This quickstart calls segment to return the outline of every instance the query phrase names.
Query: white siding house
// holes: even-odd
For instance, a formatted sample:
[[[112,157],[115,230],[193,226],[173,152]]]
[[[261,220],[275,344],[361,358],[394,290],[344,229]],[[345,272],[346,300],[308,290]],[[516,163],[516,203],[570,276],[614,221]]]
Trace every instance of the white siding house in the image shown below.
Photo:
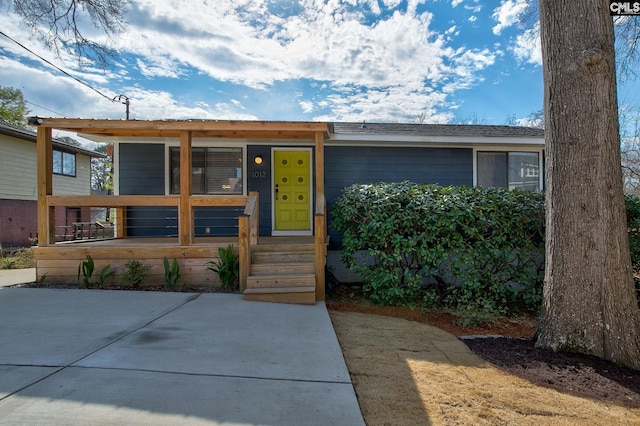
[[[36,132],[10,125],[0,122],[0,247],[16,247],[28,245],[31,239],[37,237],[36,205],[37,201]],[[54,157],[53,193],[61,195],[91,195],[91,157],[102,157],[101,154],[53,139]],[[69,220],[79,221],[85,217],[84,212],[77,210],[56,212],[56,225],[66,225]]]

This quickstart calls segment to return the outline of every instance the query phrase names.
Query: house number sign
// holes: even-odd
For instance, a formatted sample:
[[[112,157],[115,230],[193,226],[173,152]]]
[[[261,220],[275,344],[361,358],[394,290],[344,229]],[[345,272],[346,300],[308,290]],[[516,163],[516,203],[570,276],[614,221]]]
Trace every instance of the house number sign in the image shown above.
[[[267,171],[252,171],[250,175],[251,175],[251,178],[262,179],[268,178],[267,177]]]

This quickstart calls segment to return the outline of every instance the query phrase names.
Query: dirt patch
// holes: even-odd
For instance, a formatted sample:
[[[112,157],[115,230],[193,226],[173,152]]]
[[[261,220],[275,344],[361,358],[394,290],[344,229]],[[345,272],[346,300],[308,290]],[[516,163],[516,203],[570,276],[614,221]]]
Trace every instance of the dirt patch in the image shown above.
[[[357,289],[346,287],[330,295],[327,304],[347,362],[364,417],[368,425],[405,424],[640,424],[640,372],[620,367],[594,357],[556,353],[535,348],[531,338],[535,329],[535,319],[529,318],[496,321],[469,328],[461,327],[459,318],[449,313],[427,313],[411,308],[373,306],[360,296]],[[500,335],[509,337],[456,339],[449,335],[443,338],[441,329],[456,336]],[[456,343],[469,346],[477,358],[464,345],[462,350]]]

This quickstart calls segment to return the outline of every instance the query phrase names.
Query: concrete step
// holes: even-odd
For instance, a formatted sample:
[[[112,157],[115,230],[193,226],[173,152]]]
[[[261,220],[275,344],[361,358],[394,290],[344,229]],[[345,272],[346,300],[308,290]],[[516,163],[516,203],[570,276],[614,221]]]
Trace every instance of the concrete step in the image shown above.
[[[275,288],[298,287],[302,287],[311,286],[315,288],[315,274],[288,274],[284,275],[280,274],[271,274],[267,275],[250,275],[247,279],[247,289],[262,288]]]
[[[315,304],[315,286],[299,286],[295,287],[287,287],[281,288],[277,287],[267,288],[247,288],[243,293],[245,300],[281,303],[285,303],[304,304],[311,305]]]

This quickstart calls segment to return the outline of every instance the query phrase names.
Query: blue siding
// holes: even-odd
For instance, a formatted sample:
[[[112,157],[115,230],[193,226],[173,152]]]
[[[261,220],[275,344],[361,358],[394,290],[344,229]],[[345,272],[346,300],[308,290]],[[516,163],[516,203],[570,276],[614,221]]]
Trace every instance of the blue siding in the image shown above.
[[[259,192],[259,235],[271,236],[271,229],[272,225],[271,218],[272,201],[271,176],[271,146],[257,145],[249,145],[247,148],[247,185],[248,191],[255,191]],[[259,165],[255,164],[254,159],[257,156],[262,157],[263,162]]]
[[[434,183],[452,185],[473,185],[473,154],[471,148],[431,148],[393,147],[325,146],[325,191],[329,212],[343,188],[355,183],[390,182],[408,180],[419,183]],[[165,193],[165,148],[163,144],[121,144],[119,160],[120,195],[161,195]],[[247,191],[258,191],[260,195],[260,235],[271,235],[272,190],[271,185],[271,146],[250,144],[247,148]],[[133,207],[128,209],[128,236],[177,236],[177,212],[176,208],[156,207]],[[237,235],[237,218],[243,209],[233,208],[198,208],[195,212],[195,235]],[[330,229],[332,246],[340,241],[340,236]],[[263,162],[259,165],[254,163],[255,156],[262,156]]]
[[[165,149],[164,144],[119,144],[119,189],[121,195],[165,195]]]
[[[147,206],[135,206],[127,208],[127,217],[126,228],[127,236],[134,237],[172,237],[178,235],[178,212],[176,207],[169,207],[163,206],[159,207]]]
[[[194,236],[238,236],[238,218],[244,211],[244,207],[198,207],[194,209]]]
[[[127,143],[119,145],[119,194],[124,195],[165,195],[165,144]],[[149,207],[135,206],[127,208],[127,235],[133,237],[149,237],[176,236],[178,231],[177,208],[165,207]]]
[[[362,184],[378,182],[398,182],[407,180],[417,183],[432,183],[444,185],[462,185],[473,186],[473,152],[471,148],[369,147],[347,146],[343,147],[327,146],[325,150],[325,193],[327,200],[327,206],[330,211],[339,196],[342,189],[355,183]],[[331,241],[332,248],[339,247],[341,239],[334,229],[330,229]]]
[[[119,152],[120,195],[165,195],[165,144],[121,144]],[[136,206],[127,208],[127,235],[133,237],[156,237],[168,236],[172,237],[178,235],[178,213],[176,207],[149,207]],[[243,208],[234,207],[222,208],[195,208],[194,213],[194,236],[233,236],[238,234],[238,215],[243,212]],[[269,155],[266,155],[267,167],[269,167]],[[265,221],[269,221],[269,216],[265,212]],[[270,209],[270,204],[265,207]]]

